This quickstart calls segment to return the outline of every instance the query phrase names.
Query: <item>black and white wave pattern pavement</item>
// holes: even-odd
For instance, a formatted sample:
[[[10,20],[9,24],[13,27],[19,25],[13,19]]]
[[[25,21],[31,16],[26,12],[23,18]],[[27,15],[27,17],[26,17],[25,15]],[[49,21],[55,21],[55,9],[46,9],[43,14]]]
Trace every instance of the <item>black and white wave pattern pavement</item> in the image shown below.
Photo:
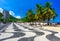
[[[5,30],[0,33],[0,41],[60,41],[60,33],[58,32],[52,31],[45,29],[40,29],[40,31],[37,30],[39,29],[31,29],[30,25],[28,28],[26,25],[22,25],[14,24],[13,23],[8,26],[6,27],[8,28],[4,29]],[[58,37],[58,35],[59,35],[59,36]]]

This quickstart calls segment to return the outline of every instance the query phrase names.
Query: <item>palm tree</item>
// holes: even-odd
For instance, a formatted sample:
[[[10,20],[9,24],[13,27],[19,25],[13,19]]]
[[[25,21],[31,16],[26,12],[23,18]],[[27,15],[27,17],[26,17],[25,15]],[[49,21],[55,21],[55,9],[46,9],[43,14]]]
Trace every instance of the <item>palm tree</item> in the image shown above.
[[[55,19],[57,15],[54,8],[53,10],[52,8],[53,13],[52,17],[53,21]]]
[[[56,14],[54,10],[53,9],[52,7],[51,9],[51,4],[48,2],[47,2],[44,10],[43,17],[44,15],[47,21],[48,19],[48,26],[50,22],[49,23],[50,19],[52,19],[56,17]]]
[[[36,7],[36,12],[35,17],[36,21],[42,21],[42,6],[39,4],[37,4]]]
[[[34,19],[34,14],[32,10],[33,9],[29,9],[27,13],[26,19],[27,17],[28,22],[32,22]]]

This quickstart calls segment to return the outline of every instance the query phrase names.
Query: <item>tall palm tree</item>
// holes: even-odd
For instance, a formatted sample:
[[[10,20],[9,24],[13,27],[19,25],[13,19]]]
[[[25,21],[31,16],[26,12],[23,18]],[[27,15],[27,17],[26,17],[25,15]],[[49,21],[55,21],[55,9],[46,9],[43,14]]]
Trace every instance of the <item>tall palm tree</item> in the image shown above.
[[[32,9],[29,9],[27,13],[27,16],[26,17],[29,22],[32,22],[34,19],[34,14]]]
[[[47,21],[48,19],[48,26],[50,22],[49,23],[50,19],[52,19],[56,17],[56,14],[54,10],[53,9],[52,7],[51,9],[51,3],[47,2],[44,10],[43,17],[44,15]]]
[[[57,15],[54,8],[53,10],[52,8],[53,13],[52,17],[53,21],[55,19]]]
[[[42,6],[39,4],[37,4],[36,7],[36,12],[35,17],[36,21],[42,21]]]

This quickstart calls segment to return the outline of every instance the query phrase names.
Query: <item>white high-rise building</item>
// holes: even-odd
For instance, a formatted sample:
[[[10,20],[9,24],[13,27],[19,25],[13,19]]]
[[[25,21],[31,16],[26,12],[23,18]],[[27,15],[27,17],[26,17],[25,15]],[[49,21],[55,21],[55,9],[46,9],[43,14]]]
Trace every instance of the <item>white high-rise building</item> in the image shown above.
[[[9,16],[10,16],[8,11],[7,10],[3,10],[3,18],[9,18]]]

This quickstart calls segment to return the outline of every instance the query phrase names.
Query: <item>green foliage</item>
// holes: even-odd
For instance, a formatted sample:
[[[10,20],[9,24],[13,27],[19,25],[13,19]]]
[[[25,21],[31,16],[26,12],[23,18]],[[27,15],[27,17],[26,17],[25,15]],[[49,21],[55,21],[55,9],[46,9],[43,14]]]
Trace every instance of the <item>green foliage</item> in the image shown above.
[[[0,23],[2,20],[2,16],[3,16],[1,12],[0,14]]]
[[[42,21],[42,6],[39,4],[37,4],[36,7],[36,12],[35,17],[36,21]]]
[[[23,20],[29,22],[38,21],[42,22],[43,20],[43,22],[47,20],[50,21],[50,19],[55,19],[55,18],[57,15],[55,11],[51,6],[51,4],[52,3],[48,2],[44,5],[46,6],[42,6],[41,4],[37,4],[36,7],[35,15],[32,9],[29,9],[26,16]]]
[[[47,2],[44,9],[45,11],[43,13],[44,18],[45,16],[45,20],[48,20],[48,24],[49,26],[49,22],[50,20],[55,18],[57,14],[56,14],[55,10],[51,7],[51,3]]]
[[[10,15],[10,17],[8,18],[1,18],[0,21],[3,22],[16,22],[20,20]]]
[[[3,13],[0,13],[0,17],[1,19],[3,15],[1,14]]]
[[[37,4],[36,6],[36,10],[33,11],[32,9],[29,9],[27,13],[25,18],[19,19],[16,18],[10,15],[10,17],[8,18],[4,18],[3,20],[2,16],[3,16],[1,12],[0,15],[0,22],[32,22],[36,21],[43,22],[47,20],[49,22],[52,18],[54,20],[57,15],[55,11],[56,10],[51,7],[51,3],[50,2],[46,2],[45,6],[40,5],[42,4]]]
[[[32,10],[30,8],[27,13],[26,19],[29,21],[27,22],[29,22],[33,21],[34,17],[34,14]]]
[[[27,22],[29,21],[25,18],[27,17],[23,18],[19,21],[23,22]]]

